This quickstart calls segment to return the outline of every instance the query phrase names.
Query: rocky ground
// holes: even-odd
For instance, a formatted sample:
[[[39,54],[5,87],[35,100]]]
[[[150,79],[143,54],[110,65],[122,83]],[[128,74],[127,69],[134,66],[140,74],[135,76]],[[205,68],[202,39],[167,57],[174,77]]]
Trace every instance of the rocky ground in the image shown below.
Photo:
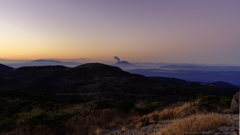
[[[138,129],[133,128],[129,128],[115,127],[111,129],[104,130],[101,135],[152,135],[160,131],[168,125],[171,124],[176,121],[180,121],[182,119],[179,119],[175,120],[166,120],[155,123],[153,123],[147,126],[142,127]],[[201,133],[192,133],[190,134],[198,135],[236,135],[236,134],[239,135],[239,114],[223,114],[224,117],[229,121],[228,125],[212,129],[213,130],[203,132]],[[191,133],[187,133],[189,134]]]

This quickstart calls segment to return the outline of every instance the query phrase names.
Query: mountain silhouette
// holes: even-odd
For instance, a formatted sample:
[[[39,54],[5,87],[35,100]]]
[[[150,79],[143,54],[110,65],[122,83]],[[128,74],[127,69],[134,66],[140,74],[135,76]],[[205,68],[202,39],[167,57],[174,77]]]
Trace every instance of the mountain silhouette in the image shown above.
[[[35,60],[29,62],[60,62],[62,61],[50,60],[38,59],[40,60]]]
[[[115,66],[120,67],[122,69],[127,70],[135,68],[141,67],[141,66],[130,63],[126,61],[119,61],[112,66]]]
[[[61,65],[70,67],[74,67],[80,65],[81,65],[81,63],[71,62],[64,62],[56,60],[51,60],[45,59],[47,60],[43,59],[38,59],[40,60],[35,60],[27,62],[22,63],[18,63],[10,64],[9,65],[16,68],[27,66],[46,66],[53,65],[51,66],[56,65]]]
[[[126,61],[119,61],[114,65],[134,65]]]
[[[8,71],[13,70],[13,68],[2,64],[0,64],[0,74],[4,73]]]
[[[218,95],[231,96],[235,94],[236,90],[229,89],[227,88],[215,87],[193,84],[186,85],[186,80],[183,85],[180,80],[176,84],[165,81],[150,79],[142,75],[132,74],[121,69],[117,67],[107,65],[99,63],[88,63],[72,68],[61,66],[42,66],[24,67],[18,68],[8,72],[3,76],[1,77],[0,86],[7,89],[34,92],[44,92],[67,93],[91,93],[96,95],[85,95],[86,100],[92,100],[105,98],[111,100],[120,100],[126,98],[131,98],[131,96],[133,100],[141,99],[142,100],[160,100],[164,102],[168,102],[185,101],[195,97],[198,93],[202,93],[208,95]],[[160,78],[163,80],[165,78]]]

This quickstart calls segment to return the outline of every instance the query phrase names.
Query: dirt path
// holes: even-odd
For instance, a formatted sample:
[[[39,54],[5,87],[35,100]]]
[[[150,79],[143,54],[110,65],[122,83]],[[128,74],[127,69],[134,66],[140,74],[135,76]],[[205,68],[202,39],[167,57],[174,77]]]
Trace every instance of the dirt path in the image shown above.
[[[176,121],[181,121],[181,119],[176,119],[178,120],[166,120],[155,123],[153,123],[147,126],[142,127],[138,129],[132,128],[130,128],[125,131],[122,130],[122,127],[115,127],[111,129],[104,130],[101,135],[151,135],[156,133],[160,131],[168,125],[171,124]],[[217,128],[215,128],[209,131],[207,131],[201,134],[210,135],[234,135],[239,134],[239,114],[223,114],[223,115],[229,122],[229,124],[228,125]],[[201,135],[200,133],[196,133],[196,134]]]

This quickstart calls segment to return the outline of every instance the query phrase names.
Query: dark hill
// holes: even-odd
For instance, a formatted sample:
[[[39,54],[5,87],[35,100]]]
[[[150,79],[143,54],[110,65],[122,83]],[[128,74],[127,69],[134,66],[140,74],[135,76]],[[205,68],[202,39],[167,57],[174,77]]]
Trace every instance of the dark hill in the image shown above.
[[[72,69],[79,70],[87,70],[85,71],[90,72],[98,76],[103,76],[101,75],[108,76],[123,76],[132,75],[129,73],[124,71],[118,67],[111,66],[103,64],[97,63],[87,63],[89,64],[84,64],[76,67]]]
[[[22,71],[37,70],[35,71],[42,70],[46,70],[61,69],[65,69],[68,67],[62,66],[28,66],[24,67],[17,68],[13,71],[17,72]]]
[[[103,98],[111,100],[119,100],[123,99],[136,100],[155,100],[169,103],[170,102],[185,101],[191,98],[195,98],[197,94],[201,93],[210,95],[229,96],[233,96],[236,92],[231,89],[218,87],[214,87],[202,85],[186,85],[185,81],[183,85],[181,80],[176,81],[179,83],[172,83],[164,80],[164,78],[160,78],[163,80],[153,80],[141,75],[132,74],[124,71],[119,68],[103,64],[97,63],[88,63],[90,64],[85,64],[72,68],[61,66],[51,66],[29,67],[25,67],[19,68],[7,73],[2,79],[3,80],[0,84],[0,86],[8,89],[25,91],[34,92],[55,92],[60,94],[73,93],[77,93],[83,96],[84,101],[88,101],[96,99],[101,99]]]
[[[119,68],[97,63],[90,63],[86,64],[73,68],[69,68],[61,66],[44,66],[24,67],[18,68],[11,72],[6,75],[7,80],[2,84],[4,87],[19,90],[37,92],[89,92],[112,91],[126,91],[126,89],[121,89],[126,86],[130,84],[133,88],[134,82],[139,81],[147,82],[149,80],[145,77],[140,75],[134,75],[127,72],[123,71]],[[137,91],[137,89],[131,91]]]
[[[4,73],[13,69],[14,68],[1,64],[0,65],[0,76],[3,72]]]

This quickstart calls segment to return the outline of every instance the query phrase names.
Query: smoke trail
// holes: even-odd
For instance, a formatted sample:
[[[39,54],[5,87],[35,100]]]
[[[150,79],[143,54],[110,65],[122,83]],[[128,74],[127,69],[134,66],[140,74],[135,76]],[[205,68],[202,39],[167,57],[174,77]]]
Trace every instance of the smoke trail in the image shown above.
[[[119,62],[120,60],[120,58],[116,56],[112,57]]]

